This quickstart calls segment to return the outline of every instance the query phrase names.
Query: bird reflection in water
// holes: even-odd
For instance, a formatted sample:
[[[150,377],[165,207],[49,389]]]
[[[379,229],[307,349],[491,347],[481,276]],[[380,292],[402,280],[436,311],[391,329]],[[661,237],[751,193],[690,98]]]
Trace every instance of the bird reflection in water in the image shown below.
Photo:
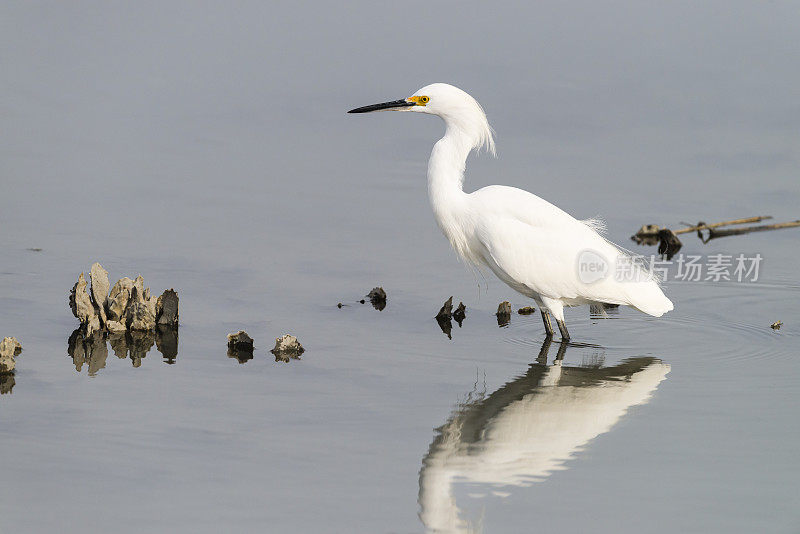
[[[92,336],[86,338],[80,328],[73,331],[68,340],[68,355],[72,358],[76,371],[80,372],[86,363],[89,376],[94,376],[105,367],[109,352],[108,345],[116,356],[120,359],[130,359],[134,367],[140,367],[144,359],[155,343],[157,349],[162,355],[164,362],[168,364],[176,363],[178,348],[178,330],[168,327],[160,327],[153,332],[136,332],[110,333],[106,336],[101,333],[96,333]]]
[[[566,469],[565,463],[594,438],[609,431],[632,406],[646,403],[671,368],[654,357],[632,357],[610,367],[601,367],[604,357],[596,354],[593,362],[577,367],[561,365],[568,345],[561,342],[553,364],[547,365],[547,356],[552,341],[546,340],[535,363],[531,364],[526,374],[506,384],[493,393],[473,392],[464,403],[459,404],[445,424],[437,429],[437,434],[422,462],[419,481],[420,518],[429,531],[447,533],[480,531],[477,526],[461,518],[453,491],[456,482],[488,485],[494,494],[502,497],[509,493],[500,491],[500,487],[527,486],[545,479],[554,471]]]

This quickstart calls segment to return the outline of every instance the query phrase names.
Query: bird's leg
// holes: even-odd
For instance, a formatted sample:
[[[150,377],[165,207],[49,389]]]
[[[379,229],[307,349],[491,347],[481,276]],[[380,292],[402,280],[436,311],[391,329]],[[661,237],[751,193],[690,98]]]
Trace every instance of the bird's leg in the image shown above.
[[[548,311],[540,307],[540,309],[546,332],[547,337],[552,337],[554,333],[550,320],[550,316]]]
[[[557,324],[561,333],[562,339],[564,341],[568,341],[570,340],[570,336],[568,331],[566,325],[565,321],[563,320],[556,319]]]

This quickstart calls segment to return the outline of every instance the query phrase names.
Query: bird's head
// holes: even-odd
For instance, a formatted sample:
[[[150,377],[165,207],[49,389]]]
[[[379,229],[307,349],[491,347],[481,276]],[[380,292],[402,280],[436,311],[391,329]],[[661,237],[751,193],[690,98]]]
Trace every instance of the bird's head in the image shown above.
[[[485,147],[490,153],[495,154],[494,133],[480,104],[470,95],[457,87],[443,83],[435,83],[423,87],[407,98],[352,109],[347,113],[366,113],[376,111],[408,111],[435,115],[442,118],[449,129],[455,129],[468,138],[474,148]]]

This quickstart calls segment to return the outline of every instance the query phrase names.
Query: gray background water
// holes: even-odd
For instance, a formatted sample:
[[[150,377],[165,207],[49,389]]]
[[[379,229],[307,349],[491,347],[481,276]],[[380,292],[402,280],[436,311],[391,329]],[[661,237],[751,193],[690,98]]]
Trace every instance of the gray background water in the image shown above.
[[[425,190],[426,156],[443,129],[437,119],[408,114],[345,115],[351,107],[408,96],[425,84],[442,80],[462,87],[482,102],[498,135],[499,158],[473,157],[468,163],[467,188],[502,182],[531,190],[579,217],[605,216],[612,239],[623,244],[642,223],[668,224],[768,214],[781,221],[799,218],[800,6],[791,2],[572,3],[400,2],[392,4],[356,3],[164,3],[4,2],[0,8],[0,335],[16,335],[24,345],[12,393],[0,396],[0,528],[3,532],[116,531],[419,532],[419,469],[438,428],[476,387],[489,393],[526,372],[544,336],[538,316],[514,316],[509,328],[498,329],[493,313],[499,301],[529,304],[494,279],[475,277],[456,261],[430,215]],[[620,422],[576,452],[562,470],[526,487],[455,484],[454,493],[462,517],[489,532],[555,531],[634,532],[795,532],[800,528],[798,382],[800,340],[797,229],[700,243],[687,235],[686,253],[763,254],[758,283],[666,283],[677,310],[658,320],[623,310],[616,320],[590,320],[585,309],[567,312],[573,338],[601,347],[570,347],[563,365],[614,364],[633,356],[655,356],[672,367],[648,404],[632,407]],[[181,297],[180,345],[176,365],[166,365],[154,347],[138,369],[111,354],[94,377],[75,370],[66,342],[76,323],[66,304],[68,288],[95,260],[105,265],[113,280],[141,273],[154,292],[174,286]],[[448,341],[431,318],[450,294],[468,306],[467,319]],[[256,338],[256,358],[243,366],[226,357],[225,335],[241,327]],[[275,363],[268,351],[277,334],[296,334],[308,349],[300,362]],[[389,306],[381,312],[354,302],[376,284],[388,290]],[[778,333],[768,328],[778,318],[786,323]]]

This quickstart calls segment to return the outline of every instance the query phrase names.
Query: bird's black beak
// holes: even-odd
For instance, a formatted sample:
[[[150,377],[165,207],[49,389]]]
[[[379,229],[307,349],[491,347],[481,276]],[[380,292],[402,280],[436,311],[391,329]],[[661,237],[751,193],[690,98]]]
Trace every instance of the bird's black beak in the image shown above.
[[[365,113],[390,109],[412,107],[416,105],[416,103],[412,101],[410,102],[405,99],[370,105],[350,110],[348,113]]]

